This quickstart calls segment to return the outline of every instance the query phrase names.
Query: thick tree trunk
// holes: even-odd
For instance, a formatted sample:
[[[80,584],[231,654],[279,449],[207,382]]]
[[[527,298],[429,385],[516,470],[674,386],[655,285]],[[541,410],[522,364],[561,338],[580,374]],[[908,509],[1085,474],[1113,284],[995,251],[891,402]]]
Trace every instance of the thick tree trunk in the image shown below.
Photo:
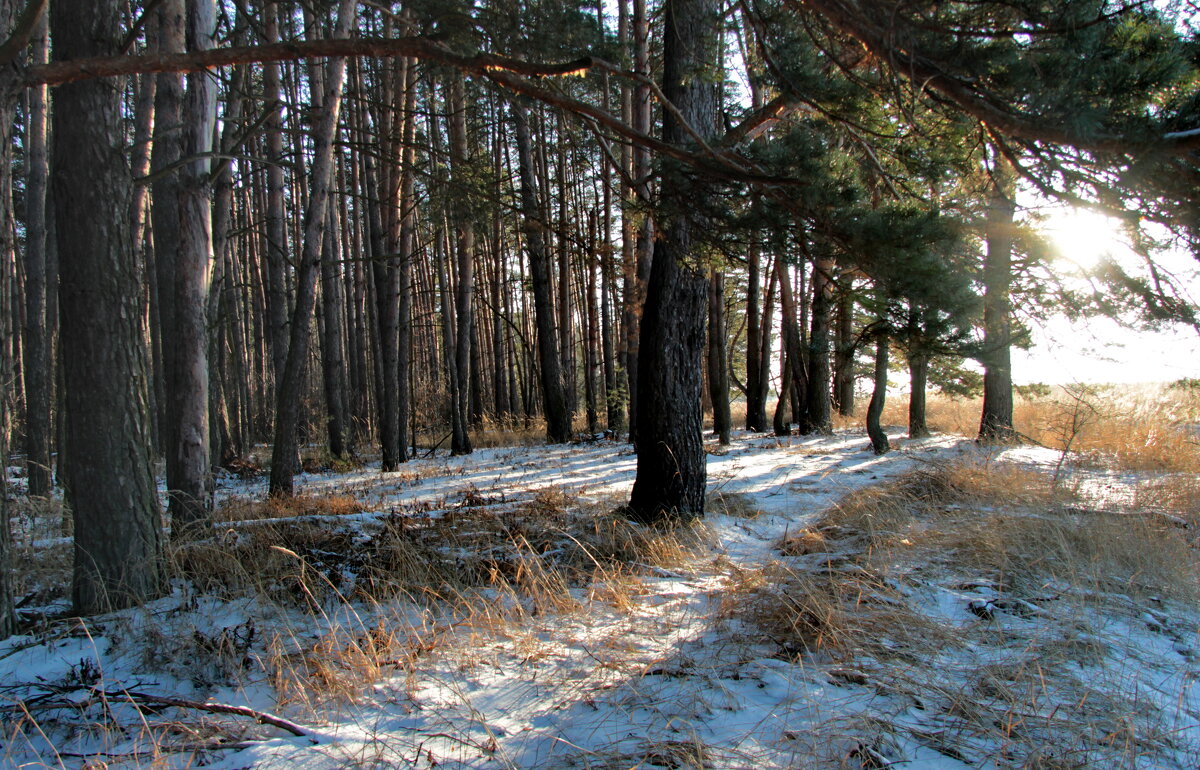
[[[313,157],[308,204],[305,214],[302,252],[299,261],[296,297],[283,380],[278,387],[275,434],[269,490],[270,494],[290,496],[294,493],[294,463],[297,456],[303,374],[309,351],[309,330],[315,302],[315,292],[319,261],[327,219],[325,211],[330,192],[333,162],[333,145],[338,123],[346,61],[334,58],[327,63],[319,121],[313,133]],[[355,0],[340,0],[335,37],[346,38],[354,16]]]
[[[1009,441],[1015,438],[1013,427],[1013,397],[1011,359],[1011,313],[1010,294],[1013,235],[1012,231],[1016,208],[1011,193],[1011,181],[1006,170],[998,170],[988,207],[986,226],[987,251],[984,269],[984,352],[981,358],[984,368],[984,395],[979,437],[983,441]]]
[[[47,140],[47,90],[45,85],[29,89],[26,122],[26,140],[27,146],[25,212],[26,237],[25,268],[26,280],[23,372],[26,398],[27,471],[29,495],[36,497],[50,496],[52,489],[51,454],[51,402],[52,386],[47,325],[46,249],[47,245],[46,212],[46,195],[48,183]],[[42,17],[33,45],[33,62],[40,63],[46,61],[48,48],[46,19]]]
[[[728,446],[731,442],[732,421],[729,396],[730,390],[725,309],[725,281],[724,276],[715,267],[710,274],[708,325],[709,333],[707,362],[710,399],[712,406],[714,431],[720,444]]]
[[[705,227],[695,197],[705,195],[703,180],[684,178],[672,179],[662,185],[665,213],[654,251],[642,323],[638,366],[637,473],[629,505],[629,514],[639,521],[688,520],[704,515],[706,471],[701,408],[701,374],[708,281],[696,247]],[[719,84],[721,21],[719,5],[713,0],[668,0],[665,7],[663,91],[689,125],[703,137],[715,134],[720,102]],[[687,129],[670,113],[663,117],[663,139],[681,145],[693,141]]]
[[[91,614],[142,602],[157,595],[163,587],[161,568],[161,521],[150,455],[148,388],[139,274],[129,232],[130,177],[124,150],[121,90],[110,81],[92,80],[61,86],[55,94],[52,140],[56,220],[70,225],[56,229],[61,278],[62,355],[65,385],[67,449],[70,453],[66,481],[74,518],[75,545],[73,595],[75,612]],[[87,3],[53,4],[50,17],[55,59],[119,54],[124,34],[122,4],[116,0],[93,0]]]
[[[824,255],[814,259],[812,286],[813,293],[806,389],[804,401],[804,419],[800,427],[801,434],[817,433],[826,435],[832,433],[831,396],[831,319],[834,284],[833,278],[834,258]]]
[[[874,360],[873,390],[866,417],[866,427],[874,453],[881,456],[890,450],[888,438],[880,423],[886,400],[888,366],[889,362],[889,336],[885,333],[878,333],[876,337],[876,348]]]
[[[546,226],[544,213],[540,208],[533,166],[527,111],[524,105],[514,99],[511,108],[514,131],[516,138],[522,214],[522,227],[529,263],[537,333],[537,347],[543,407],[547,428],[547,438],[552,444],[570,441],[572,428],[561,373],[561,366],[550,282],[550,266],[544,236]]]
[[[923,438],[930,435],[926,422],[926,398],[929,358],[928,354],[919,352],[911,352],[908,356],[908,360],[910,376],[910,390],[908,415],[909,423],[908,433],[910,438]]]

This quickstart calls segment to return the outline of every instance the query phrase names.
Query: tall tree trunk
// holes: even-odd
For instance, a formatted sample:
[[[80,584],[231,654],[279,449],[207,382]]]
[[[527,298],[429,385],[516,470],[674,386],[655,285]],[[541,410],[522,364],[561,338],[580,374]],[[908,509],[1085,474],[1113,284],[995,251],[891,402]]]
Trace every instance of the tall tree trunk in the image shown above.
[[[790,425],[787,419],[787,414],[789,395],[791,389],[793,358],[785,349],[783,353],[783,364],[781,372],[779,393],[773,414],[772,425],[774,436],[790,436]]]
[[[655,224],[653,217],[647,212],[638,223],[632,263],[628,263],[625,288],[629,417],[628,422],[631,440],[636,441],[640,375],[640,326],[654,252]],[[649,21],[645,0],[632,0],[632,27],[634,50],[634,71],[647,78],[651,77],[649,46]],[[640,82],[632,91],[631,112],[634,128],[647,134],[651,132],[652,114],[649,85]],[[632,179],[641,182],[638,196],[644,203],[650,200],[651,157],[648,149],[637,144],[633,149]]]
[[[746,318],[747,330],[746,365],[746,407],[745,426],[748,431],[763,432],[767,430],[766,400],[769,383],[762,375],[762,360],[770,355],[765,345],[762,326],[761,285],[761,251],[757,238],[749,245],[747,254]]]
[[[783,345],[788,359],[791,363],[790,376],[781,381],[780,392],[787,395],[792,404],[793,418],[799,410],[797,398],[807,392],[805,365],[801,329],[791,279],[784,260],[781,255],[775,262],[776,279],[779,289],[781,316],[781,326]]]
[[[177,350],[174,343],[177,326],[177,308],[174,300],[176,261],[181,247],[180,196],[181,176],[176,169],[182,153],[184,80],[179,73],[162,73],[157,76],[153,149],[151,160],[153,204],[151,208],[154,248],[154,270],[151,303],[155,324],[155,402],[160,446],[165,462],[168,485],[178,480],[178,422],[171,418]],[[164,0],[157,8],[157,52],[164,54],[184,53],[186,47],[186,8],[183,0]]]
[[[61,301],[62,346],[69,459],[66,482],[74,517],[75,547],[72,596],[77,613],[91,614],[143,602],[161,592],[161,521],[150,454],[146,351],[143,343],[140,280],[129,231],[130,178],[124,148],[121,90],[110,81],[97,79],[64,85],[56,90],[52,137],[56,220],[69,226],[57,227]],[[85,3],[53,3],[50,20],[55,59],[119,55],[124,35],[122,5],[118,0],[95,0]]]
[[[854,361],[855,351],[853,321],[853,300],[850,288],[851,279],[847,276],[839,287],[836,303],[836,334],[837,342],[834,355],[834,369],[833,402],[840,416],[852,416],[854,412]]]
[[[537,334],[537,347],[543,406],[547,429],[547,438],[552,444],[570,441],[572,425],[561,375],[561,366],[550,282],[550,264],[544,237],[546,222],[544,213],[540,208],[533,166],[526,107],[516,99],[512,101],[511,111],[518,152],[518,165],[521,187],[522,228],[529,261]]]
[[[833,272],[835,263],[831,256],[821,255],[814,260],[812,284],[813,299],[809,343],[808,369],[804,402],[804,420],[799,431],[803,434],[816,433],[826,435],[832,433],[831,396],[831,317],[834,287]]]
[[[52,488],[51,455],[51,400],[52,386],[47,325],[46,247],[47,243],[46,214],[46,194],[48,183],[47,140],[47,88],[43,85],[28,89],[26,136],[27,147],[25,208],[26,220],[25,272],[26,276],[23,376],[25,381],[27,450],[27,472],[29,495],[36,497],[50,496]],[[33,46],[33,62],[46,62],[48,53],[47,24],[44,16],[38,25]]]
[[[8,454],[7,431],[0,430],[0,641],[16,632],[11,579],[10,524],[6,503]],[[27,141],[30,151],[26,162],[33,164],[37,153],[41,154],[41,165],[45,167],[45,89],[39,89],[37,93],[31,93],[29,116],[27,127]],[[15,97],[4,97],[4,102],[0,107],[0,138],[5,142],[4,147],[11,147],[11,122],[14,117]],[[9,29],[15,17],[15,3],[11,0],[0,0],[0,29]],[[45,22],[39,24],[40,41],[35,46],[35,61],[40,61],[45,51]],[[40,269],[43,282],[41,302],[44,314],[44,243],[45,231],[44,224],[40,227],[43,244],[39,244],[41,265]],[[41,205],[44,214],[45,188],[45,177],[43,173],[41,194],[37,203],[27,199],[27,238],[29,225],[28,212],[34,205]],[[7,399],[0,395],[0,427],[9,425]],[[45,460],[45,495],[49,492],[49,459],[47,450]],[[0,199],[0,208],[6,208],[12,205],[12,197],[7,195]],[[40,125],[40,148],[34,146],[39,140],[33,130]],[[30,262],[29,251],[32,247],[27,243],[26,265]],[[29,167],[27,180],[37,173]],[[33,494],[33,479],[30,475],[30,493]],[[27,292],[33,275],[29,273]],[[45,419],[49,419],[48,402]],[[33,412],[33,407],[28,405],[27,412]],[[28,368],[28,353],[26,353],[26,368]],[[34,463],[31,452],[30,465]],[[27,186],[27,195],[32,193]],[[8,219],[6,214],[0,221]]]
[[[714,429],[720,444],[728,446],[731,442],[732,421],[729,396],[730,388],[727,349],[727,336],[725,304],[724,276],[715,267],[710,273],[708,326],[709,332],[708,359],[708,375],[710,398],[712,404]]]
[[[910,438],[923,438],[930,435],[926,421],[926,396],[928,375],[929,355],[923,352],[909,352],[908,361],[910,377],[910,390],[908,416],[909,427],[908,432]]]
[[[322,324],[323,334],[321,342],[323,384],[326,398],[327,436],[331,456],[340,460],[347,455],[346,441],[347,405],[345,378],[345,363],[342,322],[344,313],[339,268],[342,253],[339,246],[337,215],[334,207],[328,207],[327,214],[330,220],[325,233],[321,265]]]
[[[876,336],[876,348],[874,360],[873,390],[866,417],[866,426],[873,450],[876,455],[884,454],[890,450],[888,438],[880,423],[886,400],[888,366],[889,362],[889,338],[886,332],[878,332]]]
[[[264,218],[266,242],[267,271],[266,294],[268,318],[267,324],[272,378],[277,388],[285,367],[288,347],[288,296],[286,271],[288,247],[285,210],[285,193],[286,185],[284,170],[287,160],[285,154],[282,123],[283,107],[279,63],[266,61],[263,65],[263,96],[268,114],[265,126],[267,165],[267,191]],[[263,0],[263,34],[267,44],[279,43],[278,8],[276,0]]]
[[[402,134],[400,199],[401,215],[398,249],[399,289],[397,362],[397,416],[400,435],[398,462],[406,462],[409,458],[408,437],[413,415],[411,399],[412,382],[413,312],[413,263],[416,256],[416,198],[414,194],[416,153],[414,140],[416,127],[416,102],[418,78],[418,69],[415,61],[409,61],[406,68],[407,76],[404,99],[404,126]]]
[[[696,248],[705,226],[694,200],[704,194],[704,180],[676,178],[661,184],[666,212],[655,245],[642,323],[638,366],[637,473],[629,504],[629,515],[643,522],[696,519],[704,513],[706,469],[701,408],[701,374],[708,281]],[[703,137],[715,134],[720,102],[719,84],[721,24],[720,6],[713,0],[668,0],[665,6],[663,92],[688,124]],[[693,141],[686,127],[668,112],[663,121],[663,140],[685,145]],[[670,173],[683,177],[683,171],[676,166],[668,166]]]
[[[474,322],[473,304],[474,290],[474,259],[475,243],[474,222],[469,213],[469,207],[463,206],[456,210],[452,219],[455,236],[456,277],[455,294],[456,335],[454,364],[456,377],[451,381],[458,386],[452,389],[452,427],[451,452],[455,455],[469,454],[473,449],[468,431],[470,408],[471,360]],[[452,175],[464,191],[469,190],[467,165],[469,161],[467,132],[465,82],[462,73],[456,71],[451,77],[449,92],[449,134]]]
[[[1011,356],[1011,311],[1010,296],[1013,225],[1016,207],[1013,199],[1011,172],[1005,164],[997,168],[987,212],[986,229],[987,251],[984,268],[984,350],[981,360],[984,366],[984,394],[979,437],[983,441],[1009,441],[1015,438],[1013,427],[1013,398]]]
[[[211,526],[213,483],[210,471],[208,336],[208,294],[212,254],[210,158],[215,120],[215,90],[209,73],[201,71],[186,75],[186,93],[182,111],[183,127],[181,157],[192,159],[181,167],[178,206],[180,247],[175,266],[175,338],[167,342],[175,346],[175,372],[169,378],[170,419],[177,424],[171,431],[178,443],[166,450],[175,453],[177,478],[167,480],[174,537],[185,537]],[[216,9],[213,0],[187,0],[186,34],[188,51],[200,52],[212,47]]]
[[[319,260],[327,218],[325,211],[332,181],[333,147],[340,111],[345,68],[345,59],[333,58],[327,63],[319,120],[313,135],[313,158],[310,176],[310,191],[304,222],[303,244],[299,262],[296,297],[283,380],[278,388],[275,434],[269,490],[272,495],[291,496],[294,492],[294,462],[298,452],[298,436],[304,368],[309,354],[309,332],[315,301],[315,289]],[[347,37],[356,5],[355,0],[340,0],[335,35],[338,39]]]

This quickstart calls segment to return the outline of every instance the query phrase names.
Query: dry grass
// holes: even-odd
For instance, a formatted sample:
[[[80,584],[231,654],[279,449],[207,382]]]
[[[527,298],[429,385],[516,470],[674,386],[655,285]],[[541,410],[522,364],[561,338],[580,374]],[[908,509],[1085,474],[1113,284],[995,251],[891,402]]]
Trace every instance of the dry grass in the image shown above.
[[[1164,385],[1101,385],[1053,387],[1047,395],[1017,395],[1014,408],[1014,428],[1021,434],[1052,449],[1073,451],[1090,464],[1130,471],[1170,472],[1193,472],[1200,464],[1200,439],[1196,427],[1200,422],[1200,388]],[[928,401],[927,420],[932,431],[971,437],[978,433],[981,399],[952,399],[933,395]],[[883,424],[907,425],[907,397],[890,398],[883,417]],[[860,421],[848,420],[846,426],[857,426]]]
[[[341,516],[364,512],[368,509],[365,503],[350,495],[341,494],[315,495],[302,494],[289,497],[269,497],[265,500],[236,497],[228,498],[214,513],[214,519],[218,524],[265,519],[279,519],[306,516]]]
[[[1200,558],[1188,532],[1161,516],[1105,513],[1082,508],[1044,475],[998,463],[962,462],[919,470],[885,484],[852,492],[809,528],[780,539],[781,560],[760,569],[735,574],[723,611],[748,622],[785,658],[827,663],[831,680],[873,687],[876,692],[919,705],[924,720],[939,727],[926,731],[884,717],[882,731],[866,729],[859,716],[837,718],[815,730],[846,759],[850,748],[887,757],[888,734],[897,733],[969,764],[1000,756],[1001,766],[1031,768],[1127,766],[1185,746],[1160,715],[1159,705],[1123,678],[1129,652],[1109,636],[1115,627],[1152,623],[1151,631],[1188,640],[1194,633],[1189,621],[1200,598]],[[1184,497],[1194,504],[1194,485]]]

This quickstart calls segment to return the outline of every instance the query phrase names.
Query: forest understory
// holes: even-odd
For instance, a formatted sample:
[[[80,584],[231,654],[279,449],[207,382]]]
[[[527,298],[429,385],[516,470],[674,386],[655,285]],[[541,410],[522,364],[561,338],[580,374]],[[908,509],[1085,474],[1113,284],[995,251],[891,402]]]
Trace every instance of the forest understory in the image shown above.
[[[708,446],[708,511],[702,523],[671,529],[633,525],[616,513],[634,479],[632,447],[616,441],[479,449],[470,457],[424,456],[389,474],[372,467],[301,475],[296,499],[266,502],[264,477],[223,475],[218,482],[218,535],[172,551],[170,595],[141,607],[83,620],[65,617],[71,560],[61,503],[33,505],[16,493],[13,521],[23,633],[0,646],[1,764],[17,767],[885,768],[983,768],[1195,767],[1200,756],[1200,616],[1196,528],[1200,504],[1195,477],[1151,460],[1155,442],[1137,435],[1147,416],[1106,394],[1095,422],[1080,422],[1069,397],[1024,403],[1049,433],[1076,424],[1069,453],[1047,446],[986,447],[948,433],[914,441],[889,428],[896,451],[877,457],[861,429],[846,426],[827,437],[735,435],[732,447]],[[1180,456],[1194,446],[1185,405],[1170,416],[1161,404],[1154,420]],[[1117,451],[1113,436],[1144,446],[1140,462]],[[953,421],[954,406],[930,408],[934,420]]]

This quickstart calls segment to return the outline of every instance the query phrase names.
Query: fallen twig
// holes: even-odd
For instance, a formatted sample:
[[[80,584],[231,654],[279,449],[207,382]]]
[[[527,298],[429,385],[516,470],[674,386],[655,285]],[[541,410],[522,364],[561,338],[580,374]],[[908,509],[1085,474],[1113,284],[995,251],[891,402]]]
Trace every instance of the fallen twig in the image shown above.
[[[242,706],[194,701],[154,695],[132,691],[118,691],[104,694],[111,699],[126,698],[135,704],[158,705],[204,711],[211,713],[240,715],[254,719],[258,723],[276,727],[299,737],[305,737],[315,744],[319,742],[312,731],[295,723],[276,715]]]

